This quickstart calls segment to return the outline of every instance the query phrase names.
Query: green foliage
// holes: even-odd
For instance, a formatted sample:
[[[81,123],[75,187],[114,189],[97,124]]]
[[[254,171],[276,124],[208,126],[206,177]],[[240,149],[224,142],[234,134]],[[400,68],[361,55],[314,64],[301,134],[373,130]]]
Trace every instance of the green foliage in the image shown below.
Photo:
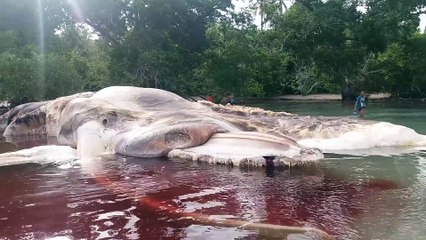
[[[44,56],[34,52],[30,52],[25,54],[16,54],[8,52],[0,53],[0,82],[1,84],[0,93],[4,99],[15,99],[24,96],[30,99],[35,100],[50,99],[65,95],[68,95],[82,90],[83,83],[81,75],[78,71],[79,69],[79,59],[74,56],[59,55],[55,53],[51,53]],[[44,61],[40,59],[45,57]],[[43,66],[40,65],[43,61]]]
[[[413,95],[426,96],[426,67],[425,69],[426,63],[426,34],[425,33],[421,34],[415,34],[411,40],[408,46],[409,56],[409,66],[411,70],[411,88],[415,94],[408,93]]]
[[[29,100],[48,99],[81,91],[95,91],[110,85],[130,85],[168,89],[184,96],[211,95],[217,100],[232,93],[238,97],[261,97],[285,94],[337,93],[350,94],[358,90],[391,92],[403,96],[415,97],[426,96],[426,36],[418,32],[419,16],[426,5],[426,0],[336,0],[320,1],[293,0],[291,5],[282,0],[250,0],[251,8],[246,11],[235,13],[231,0],[69,0],[0,0],[0,99],[18,99],[25,97]],[[260,14],[262,25],[260,29],[254,25],[253,10]],[[359,11],[359,6],[364,6],[364,11]]]
[[[17,42],[18,42],[16,33],[14,31],[6,30],[8,31],[0,32],[0,52],[3,52],[8,50],[9,49],[15,49],[17,46]]]
[[[370,87],[374,89],[396,93],[404,97],[417,96],[425,96],[426,92],[426,71],[424,67],[426,63],[426,38],[425,34],[415,34],[412,38],[407,41],[405,45],[394,43],[388,46],[385,52],[379,54],[375,63],[377,69],[380,69],[380,74],[378,74],[375,80]]]
[[[25,96],[31,99],[37,99],[36,93],[42,91],[41,85],[37,80],[38,71],[37,64],[37,57],[35,53],[29,53],[25,56],[21,56],[8,52],[4,52],[0,54],[0,92],[3,99],[11,99],[15,98],[19,96]]]

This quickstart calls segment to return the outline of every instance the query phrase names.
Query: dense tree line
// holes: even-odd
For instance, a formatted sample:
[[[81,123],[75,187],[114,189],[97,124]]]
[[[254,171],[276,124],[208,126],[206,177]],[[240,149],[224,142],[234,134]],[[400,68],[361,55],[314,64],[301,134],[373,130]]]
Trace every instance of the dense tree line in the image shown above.
[[[419,15],[425,12],[426,0],[296,0],[292,1],[276,0],[249,0],[252,6],[243,11],[235,12],[232,0],[0,0],[0,99],[22,101],[49,99],[81,91],[93,91],[109,85],[130,85],[168,89],[185,96],[212,95],[216,99],[230,93],[243,97],[264,97],[284,94],[341,93],[348,98],[361,89],[371,92],[383,91],[406,97],[426,97],[426,34],[419,32]],[[261,27],[254,25],[253,12],[257,12],[261,18]],[[100,38],[93,38],[93,30]]]

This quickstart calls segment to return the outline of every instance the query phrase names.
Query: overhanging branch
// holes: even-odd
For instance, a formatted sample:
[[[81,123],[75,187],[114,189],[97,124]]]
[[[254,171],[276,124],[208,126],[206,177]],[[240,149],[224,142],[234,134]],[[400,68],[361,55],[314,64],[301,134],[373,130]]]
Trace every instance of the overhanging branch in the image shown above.
[[[314,12],[314,10],[311,4],[310,5],[310,1],[302,0],[295,0],[295,2],[300,4],[306,8],[308,10],[312,12],[313,10]]]
[[[85,18],[83,19],[84,23],[85,23],[91,27],[96,31],[102,36],[109,40],[111,42],[116,45],[118,45],[118,40],[113,37],[106,29],[104,29],[100,26],[90,21],[90,19]]]
[[[119,41],[112,36],[108,31],[97,24],[92,22],[91,20],[85,17],[81,16],[77,16],[73,14],[71,14],[71,18],[76,22],[82,22],[86,24],[92,28],[98,33],[102,36],[106,38],[108,40],[113,44],[118,45]]]
[[[423,11],[419,11],[411,13],[409,14],[413,15],[417,15],[426,14],[426,10],[421,10]]]

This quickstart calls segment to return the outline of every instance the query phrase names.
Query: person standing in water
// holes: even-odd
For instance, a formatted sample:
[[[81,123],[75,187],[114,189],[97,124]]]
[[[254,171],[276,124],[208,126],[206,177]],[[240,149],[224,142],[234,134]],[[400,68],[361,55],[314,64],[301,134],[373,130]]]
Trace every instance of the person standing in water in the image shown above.
[[[365,95],[364,91],[361,91],[360,95],[357,97],[354,108],[354,112],[358,112],[359,116],[359,118],[364,118],[365,114],[365,106],[366,108],[365,99]]]
[[[236,103],[234,96],[234,95],[232,92],[231,95],[227,96],[226,99],[226,104],[228,104],[235,105]]]
[[[232,105],[233,105],[236,103],[233,92],[230,97],[230,99],[229,103]]]

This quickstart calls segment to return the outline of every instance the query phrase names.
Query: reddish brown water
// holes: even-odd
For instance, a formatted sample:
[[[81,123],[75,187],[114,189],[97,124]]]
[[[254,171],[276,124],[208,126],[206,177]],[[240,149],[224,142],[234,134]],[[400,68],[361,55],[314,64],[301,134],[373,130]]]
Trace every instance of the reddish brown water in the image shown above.
[[[199,238],[216,239],[268,239],[268,235],[260,235],[255,231],[240,230],[236,228],[217,227],[212,224],[205,226],[185,217],[197,214],[226,218],[293,226],[309,226],[321,229],[338,239],[359,237],[359,232],[354,224],[362,220],[368,212],[383,203],[382,199],[399,187],[397,182],[380,179],[354,181],[350,178],[338,177],[334,171],[320,167],[308,170],[253,170],[184,162],[180,162],[157,159],[130,159],[119,158],[101,160],[89,166],[77,163],[58,166],[39,166],[31,165],[0,168],[0,239],[15,239],[28,238],[43,239],[58,236],[67,237],[71,239],[195,239]]]
[[[72,239],[269,239],[269,235],[251,231],[243,231],[236,228],[215,227],[214,223],[206,226],[184,217],[193,214],[216,215],[215,219],[234,218],[257,222],[316,227],[326,231],[337,239],[426,239],[426,154],[420,153],[383,157],[370,156],[364,157],[328,156],[316,170],[288,170],[272,171],[231,168],[184,162],[167,161],[156,159],[119,159],[93,163],[92,168],[79,163],[56,166],[21,166],[0,168],[0,239],[43,239],[57,236]],[[399,107],[384,107],[381,102],[375,108],[370,103],[367,115],[378,120],[389,120],[412,127],[421,133],[426,134],[424,120],[426,113],[424,105],[416,107],[412,103]],[[347,108],[336,103],[316,104],[303,104],[304,110],[300,104],[278,103],[280,110],[310,114],[332,111],[329,115],[348,114]],[[48,143],[47,139],[18,140],[21,148]]]

